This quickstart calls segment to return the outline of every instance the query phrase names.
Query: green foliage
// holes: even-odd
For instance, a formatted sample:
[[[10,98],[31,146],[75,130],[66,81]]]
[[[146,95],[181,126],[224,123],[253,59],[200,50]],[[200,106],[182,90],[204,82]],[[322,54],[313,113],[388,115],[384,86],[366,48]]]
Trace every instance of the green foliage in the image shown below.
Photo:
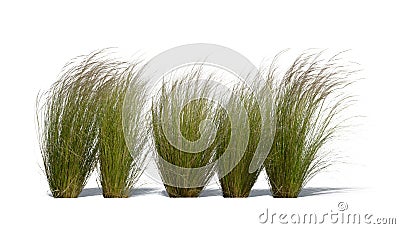
[[[109,76],[106,81],[102,84],[98,93],[100,110],[99,115],[99,178],[101,184],[104,197],[114,197],[118,198],[129,197],[135,184],[143,171],[145,157],[144,148],[147,138],[147,128],[144,117],[145,91],[145,85],[139,81],[137,73],[137,65],[127,66],[123,63],[116,63],[113,71],[108,72]],[[131,93],[127,101],[127,108],[125,114],[125,119],[129,122],[123,122],[124,100],[129,87]],[[129,142],[131,149],[135,151],[131,153],[128,146]],[[125,137],[124,132],[126,132],[126,137],[129,138],[127,143]]]
[[[212,101],[207,100],[212,92],[212,86],[209,80],[202,81],[199,77],[202,75],[201,69],[193,69],[189,72],[184,74],[182,79],[177,80],[169,84],[164,82],[159,95],[153,102],[152,109],[152,115],[153,137],[156,150],[156,162],[162,179],[163,179],[166,190],[170,197],[197,197],[209,181],[214,173],[214,166],[210,166],[202,172],[172,170],[161,162],[164,160],[179,167],[186,168],[199,168],[211,164],[215,161],[216,157],[215,149],[218,144],[218,139],[214,139],[213,135],[206,135],[211,132],[210,125],[203,126],[203,131],[201,123],[205,120],[211,120],[218,128],[220,120],[217,114],[217,109]],[[193,143],[201,139],[208,148],[198,151]],[[187,140],[189,142],[184,142],[181,137]],[[179,145],[170,144],[172,141]],[[217,130],[216,136],[220,136]],[[199,184],[193,187],[194,183]],[[162,124],[166,124],[165,129]],[[193,100],[194,97],[199,98]],[[167,136],[166,131],[169,132]]]
[[[338,63],[340,59],[337,55],[327,60],[321,58],[321,53],[300,55],[293,63],[281,81],[277,83],[276,69],[272,68],[269,74],[269,80],[275,82],[275,102],[276,130],[273,144],[265,164],[271,190],[274,197],[297,197],[304,186],[312,177],[331,165],[328,152],[324,151],[323,147],[331,140],[342,126],[340,114],[350,103],[350,97],[343,94],[343,89],[352,83],[347,77],[351,72],[346,71],[346,67]]]
[[[262,167],[255,171],[256,172],[249,173],[250,164],[255,154],[260,138],[262,124],[262,120],[260,111],[255,94],[243,88],[235,87],[228,104],[234,112],[237,108],[242,103],[247,113],[243,114],[247,117],[247,121],[249,126],[249,135],[245,136],[244,131],[238,131],[234,134],[242,135],[238,139],[244,142],[236,142],[231,144],[247,144],[246,149],[240,160],[232,170],[226,175],[219,179],[224,197],[248,197],[253,186],[263,168]],[[221,143],[217,146],[217,155],[220,156],[224,153],[230,141],[231,130],[230,119],[226,115],[222,126],[224,130]],[[238,151],[232,151],[230,157],[241,157]],[[239,116],[241,122],[247,122],[243,117]],[[226,165],[222,164],[221,166],[230,166],[229,163]]]
[[[73,60],[65,66],[59,79],[45,92],[39,95],[37,101],[37,116],[40,146],[46,175],[53,197],[76,197],[80,194],[97,162],[99,162],[99,177],[104,197],[128,197],[142,173],[148,149],[147,140],[151,128],[156,154],[155,160],[165,187],[170,197],[197,197],[216,171],[215,161],[224,154],[231,141],[233,130],[237,135],[228,156],[228,160],[217,168],[218,173],[235,165],[229,173],[219,179],[224,197],[247,197],[263,168],[248,173],[252,163],[262,137],[262,126],[269,125],[262,117],[264,112],[259,105],[267,102],[270,96],[266,89],[273,85],[274,114],[275,120],[273,144],[264,163],[273,197],[297,197],[302,189],[311,178],[331,165],[330,154],[324,148],[336,135],[343,126],[341,112],[351,104],[351,98],[342,91],[353,82],[346,77],[352,73],[339,63],[340,59],[338,54],[327,60],[321,58],[322,53],[301,54],[291,65],[280,81],[277,76],[276,59],[267,73],[267,85],[259,91],[251,92],[243,87],[235,87],[224,108],[209,99],[216,96],[225,97],[216,91],[211,76],[204,80],[202,68],[194,68],[176,80],[164,82],[159,92],[153,99],[150,114],[144,112],[146,104],[146,84],[139,79],[138,65],[124,63],[104,58],[103,50]],[[232,125],[228,111],[238,111],[236,124]],[[239,150],[241,145],[246,145],[245,152],[241,157]],[[249,132],[242,130],[243,124],[248,124]],[[146,121],[151,114],[151,127]],[[239,106],[243,106],[246,112],[242,112]]]
[[[67,64],[62,73],[60,79],[55,82],[48,91],[38,96],[37,105],[37,116],[39,131],[39,139],[44,166],[44,169],[52,195],[56,198],[61,197],[76,197],[80,194],[96,164],[98,148],[98,115],[99,109],[96,94],[99,84],[98,77],[103,74],[104,67],[102,61],[99,60],[100,52],[98,52],[82,57],[82,61],[74,60]]]

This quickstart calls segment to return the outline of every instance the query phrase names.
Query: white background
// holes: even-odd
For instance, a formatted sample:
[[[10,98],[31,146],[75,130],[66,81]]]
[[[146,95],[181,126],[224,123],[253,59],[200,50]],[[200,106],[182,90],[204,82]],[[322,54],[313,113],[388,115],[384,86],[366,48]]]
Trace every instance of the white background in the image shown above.
[[[241,3],[234,1],[152,1],[113,1],[109,4],[98,1],[20,1],[16,0],[0,3],[0,166],[0,228],[28,227],[47,228],[86,228],[113,227],[137,228],[176,227],[180,228],[229,227],[269,227],[258,222],[258,215],[267,209],[289,213],[304,210],[323,212],[337,209],[337,203],[341,201],[347,202],[351,211],[372,213],[382,217],[396,217],[399,222],[399,135],[399,64],[400,44],[399,28],[400,14],[396,1],[327,1],[248,1]],[[270,58],[283,49],[329,48],[334,51],[352,49],[347,58],[361,64],[363,79],[351,92],[359,96],[355,114],[363,115],[348,137],[338,144],[338,150],[345,163],[338,164],[329,171],[318,176],[308,184],[305,195],[297,199],[274,199],[265,191],[268,187],[263,173],[252,197],[245,199],[224,199],[210,191],[207,197],[192,199],[169,199],[162,194],[163,187],[144,177],[141,181],[142,192],[128,199],[103,199],[101,195],[88,196],[75,199],[54,199],[48,196],[48,187],[40,166],[41,162],[35,127],[35,100],[38,92],[47,88],[54,82],[63,65],[71,58],[105,47],[119,47],[121,56],[140,55],[147,59],[167,49],[180,45],[197,42],[219,44],[240,52],[257,65],[265,58]],[[92,178],[86,188],[96,188],[98,184]],[[314,193],[318,188],[334,189],[326,193]],[[215,190],[215,185],[208,189]]]

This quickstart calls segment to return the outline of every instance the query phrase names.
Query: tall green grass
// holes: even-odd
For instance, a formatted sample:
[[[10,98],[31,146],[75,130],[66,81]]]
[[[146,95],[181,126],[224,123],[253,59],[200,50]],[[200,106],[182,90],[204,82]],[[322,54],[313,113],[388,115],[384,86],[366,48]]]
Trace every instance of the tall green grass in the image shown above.
[[[330,154],[324,146],[331,141],[343,126],[342,111],[350,105],[350,97],[345,94],[344,89],[353,82],[347,77],[351,72],[347,70],[345,66],[340,64],[340,59],[338,54],[327,60],[321,57],[322,53],[302,54],[294,61],[284,75],[280,82],[274,68],[269,73],[269,80],[274,82],[275,109],[276,129],[274,141],[267,159],[264,163],[272,193],[274,197],[297,197],[302,189],[311,178],[331,165]]]
[[[139,80],[138,75],[139,70],[137,64],[128,65],[124,63],[116,63],[113,71],[109,71],[109,76],[106,81],[102,84],[98,93],[99,99],[99,146],[99,180],[101,184],[104,197],[125,198],[130,196],[137,181],[143,171],[145,158],[146,158],[144,149],[147,138],[147,128],[144,117],[145,91],[145,85]],[[131,92],[126,101],[127,105],[124,113],[124,103],[128,88]],[[130,147],[134,152],[130,153]]]
[[[52,196],[56,198],[63,197],[76,197],[80,194],[96,164],[97,160],[99,130],[98,129],[98,118],[99,108],[96,93],[99,86],[98,78],[104,73],[104,66],[101,59],[102,53],[97,52],[73,60],[66,65],[59,79],[51,87],[48,91],[38,95],[37,104],[37,115],[40,147],[43,160],[44,168]]]
[[[210,120],[216,125],[217,130],[221,119],[218,116],[217,108],[213,102],[207,99],[212,92],[212,86],[209,80],[202,81],[200,78],[203,74],[200,68],[193,68],[190,72],[185,72],[181,78],[170,82],[164,82],[158,96],[153,100],[152,111],[152,117],[153,137],[156,150],[156,162],[162,179],[167,192],[170,197],[197,197],[214,174],[214,166],[207,167],[202,172],[174,169],[165,165],[164,160],[180,168],[198,168],[212,164],[216,158],[215,148],[219,144],[218,139],[214,137],[221,135],[217,132],[215,136],[206,134],[211,132],[210,125],[201,125],[204,120]],[[199,151],[193,143],[200,140],[208,147]]]
[[[235,134],[241,135],[238,140],[247,142],[246,150],[242,156],[236,150],[230,152],[229,158],[241,157],[240,160],[228,174],[224,176],[220,175],[219,181],[221,186],[224,197],[249,197],[250,192],[263,168],[262,167],[251,173],[249,171],[250,165],[255,155],[258,144],[260,139],[262,123],[261,111],[257,101],[257,98],[254,93],[247,90],[243,87],[235,87],[227,105],[231,107],[229,110],[238,111],[238,106],[242,104],[247,113],[241,114],[246,116],[249,127],[248,137],[244,135],[243,130],[235,132]],[[225,118],[222,126],[224,131],[221,143],[217,146],[217,154],[220,158],[224,154],[230,141],[231,129],[230,120],[227,115]],[[246,120],[239,116],[240,122],[246,122]],[[219,166],[231,166],[230,163],[222,164]],[[243,144],[239,142],[234,142],[230,144]],[[230,168],[224,168],[224,170],[228,170]]]

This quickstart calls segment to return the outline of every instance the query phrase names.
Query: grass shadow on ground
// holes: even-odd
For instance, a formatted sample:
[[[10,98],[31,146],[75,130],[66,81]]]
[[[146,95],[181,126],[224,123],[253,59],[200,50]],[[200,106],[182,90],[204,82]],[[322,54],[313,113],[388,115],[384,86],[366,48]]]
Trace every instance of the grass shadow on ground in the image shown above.
[[[330,194],[345,193],[358,190],[356,188],[344,187],[338,187],[334,188],[328,187],[309,187],[303,189],[298,197],[303,197],[323,195]],[[130,197],[142,196],[158,194],[162,196],[168,197],[167,191],[154,188],[135,188]],[[98,187],[94,188],[84,188],[80,194],[79,197],[102,196],[102,189]],[[221,196],[222,198],[222,193],[221,189],[213,188],[209,188],[211,189],[206,189],[201,192],[200,197],[206,197]],[[272,196],[270,189],[253,189],[248,197]],[[48,195],[52,196],[50,192]]]

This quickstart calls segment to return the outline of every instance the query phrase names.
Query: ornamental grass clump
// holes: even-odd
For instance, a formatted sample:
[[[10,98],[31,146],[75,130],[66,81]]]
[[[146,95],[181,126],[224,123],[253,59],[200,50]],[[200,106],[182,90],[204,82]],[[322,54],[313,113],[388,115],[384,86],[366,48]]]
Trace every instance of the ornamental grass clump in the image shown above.
[[[284,75],[282,80],[278,82],[275,69],[269,72],[269,78],[274,81],[275,113],[276,128],[274,141],[269,154],[264,164],[268,176],[272,194],[275,197],[296,198],[302,189],[311,178],[331,165],[331,153],[324,146],[332,140],[343,126],[344,118],[339,114],[351,104],[351,97],[345,94],[344,89],[353,82],[348,77],[352,72],[347,70],[346,66],[340,64],[340,59],[338,54],[326,60],[321,57],[322,53],[302,54],[294,61]]]
[[[130,196],[137,181],[143,171],[146,156],[145,149],[148,131],[144,109],[145,101],[145,84],[139,80],[139,70],[137,64],[115,63],[110,63],[110,65],[114,65],[113,70],[109,71],[107,79],[102,84],[98,93],[99,111],[99,138],[98,143],[99,157],[99,180],[102,188],[103,196],[107,198],[125,198]],[[128,87],[130,92],[126,98]],[[126,105],[124,108],[124,101],[126,101]]]
[[[102,52],[97,52],[73,60],[64,67],[60,77],[51,87],[48,91],[43,93],[38,96],[37,105],[37,115],[40,147],[43,160],[44,169],[52,196],[56,198],[71,197],[76,197],[80,194],[96,164],[97,160],[99,131],[98,126],[98,118],[99,108],[96,93],[100,84],[99,79],[104,73],[106,69],[102,60]]]
[[[242,87],[235,87],[231,95],[228,105],[232,111],[237,111],[241,103],[246,111],[246,113],[239,115],[239,122],[246,122],[244,115],[246,116],[249,129],[248,135],[244,134],[244,130],[237,131],[235,134],[244,135],[236,138],[240,141],[247,141],[246,151],[241,156],[237,149],[230,152],[230,157],[240,157],[240,160],[228,174],[219,178],[220,183],[224,197],[248,197],[253,186],[263,168],[262,166],[254,172],[249,172],[250,165],[255,155],[258,144],[260,139],[262,123],[261,111],[254,93]],[[230,120],[227,115],[225,118],[223,124],[223,138],[217,148],[217,154],[219,157],[223,155],[230,141],[231,129]],[[221,164],[220,166],[230,166],[229,163],[225,164]],[[230,144],[243,144],[239,142],[233,142]]]
[[[218,127],[221,120],[218,114],[219,108],[212,101],[208,100],[213,92],[213,86],[210,78],[204,79],[200,79],[203,74],[201,68],[193,68],[189,72],[185,72],[179,79],[164,82],[158,95],[154,98],[152,106],[152,122],[154,143],[156,151],[155,160],[161,177],[167,192],[170,197],[197,197],[214,174],[214,167],[213,163],[216,158],[215,148],[219,144],[218,140],[219,132]]]

